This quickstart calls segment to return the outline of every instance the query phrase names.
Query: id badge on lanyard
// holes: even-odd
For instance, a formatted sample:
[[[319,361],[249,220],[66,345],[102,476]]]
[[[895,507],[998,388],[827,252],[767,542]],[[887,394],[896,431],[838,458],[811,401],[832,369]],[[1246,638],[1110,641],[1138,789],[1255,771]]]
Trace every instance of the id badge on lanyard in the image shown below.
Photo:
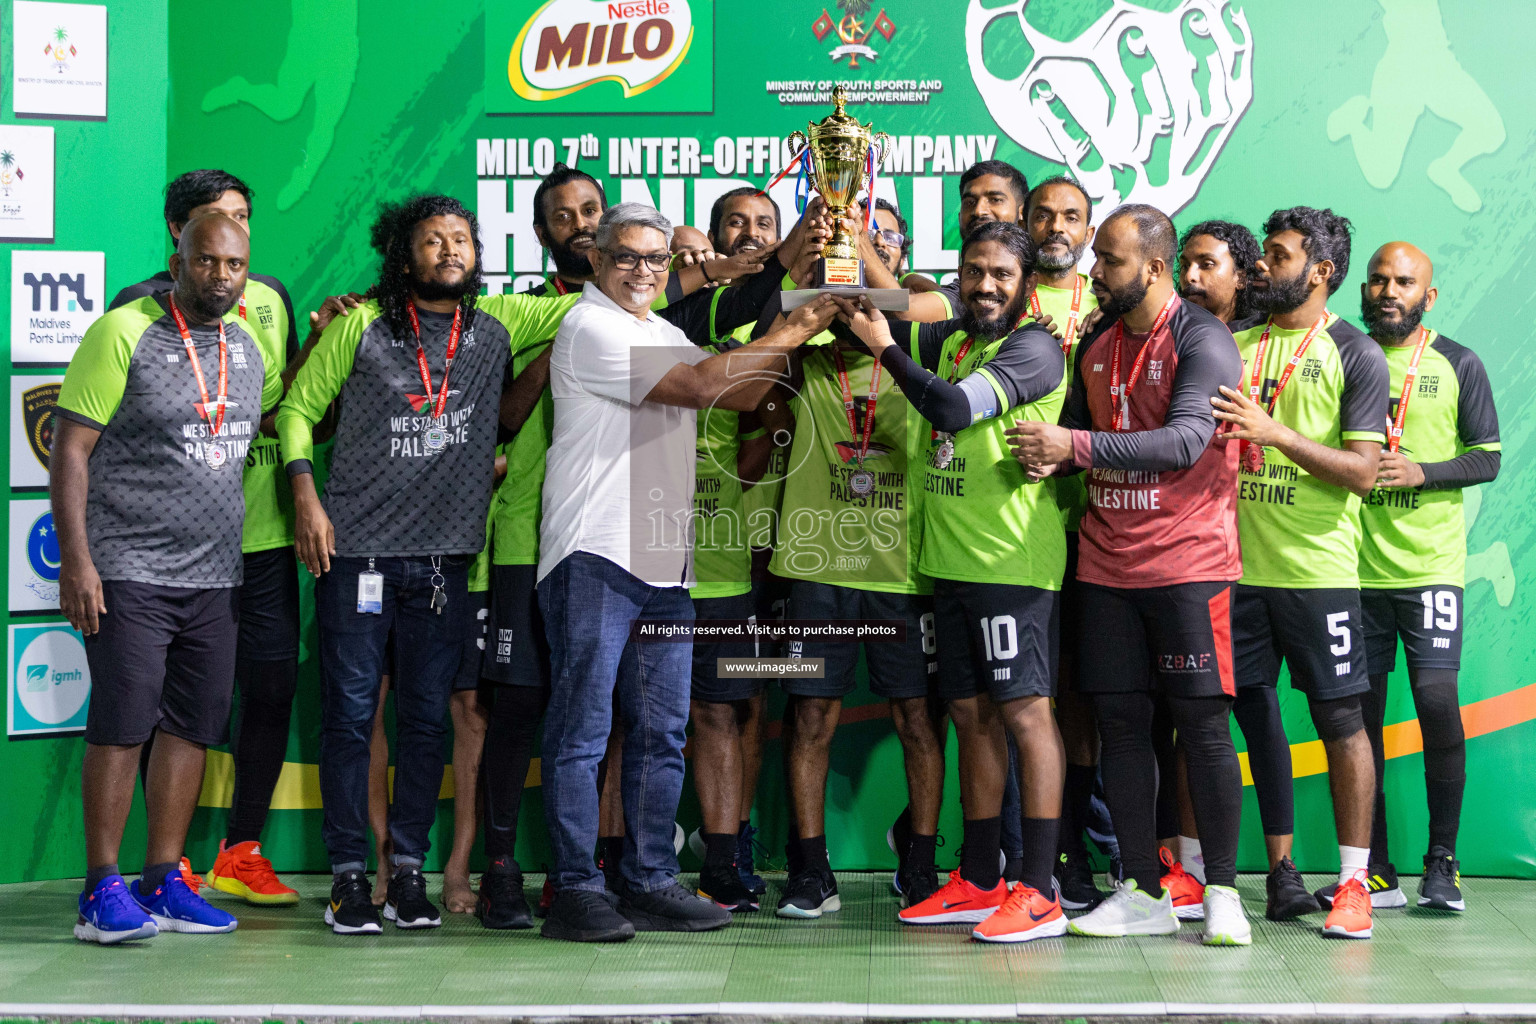
[[[383,575],[373,568],[374,560],[370,559],[368,569],[358,574],[357,610],[358,614],[382,614]]]

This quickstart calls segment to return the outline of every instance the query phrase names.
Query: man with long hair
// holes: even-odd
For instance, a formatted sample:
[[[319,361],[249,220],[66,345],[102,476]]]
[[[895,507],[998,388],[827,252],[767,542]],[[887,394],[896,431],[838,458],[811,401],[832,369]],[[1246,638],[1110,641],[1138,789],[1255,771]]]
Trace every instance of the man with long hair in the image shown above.
[[[299,373],[276,423],[294,496],[297,554],[315,577],[322,691],[321,784],[325,809],[324,834],[335,878],[325,920],[338,933],[378,933],[381,928],[366,879],[368,747],[388,638],[393,627],[397,736],[389,894],[383,914],[402,928],[437,926],[441,921],[420,873],[441,781],[443,724],[464,641],[468,565],[484,545],[492,489],[499,402],[505,368],[514,353],[551,335],[576,297],[481,296],[481,249],[475,215],[452,197],[424,194],[384,209],[373,232],[384,259],[372,299],[332,323]],[[331,468],[322,505],[313,478],[311,429],[337,397],[342,399]]]

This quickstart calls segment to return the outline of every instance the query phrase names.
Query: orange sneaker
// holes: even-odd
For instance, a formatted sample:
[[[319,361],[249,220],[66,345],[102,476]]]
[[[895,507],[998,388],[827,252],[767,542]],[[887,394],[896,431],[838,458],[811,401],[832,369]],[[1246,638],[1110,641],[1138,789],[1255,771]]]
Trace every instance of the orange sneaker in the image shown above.
[[[982,890],[963,879],[958,869],[950,873],[948,882],[929,898],[916,905],[900,910],[897,917],[904,924],[978,923],[987,919],[1002,905],[1007,897],[1007,884],[1001,881],[990,891]]]
[[[290,905],[299,903],[299,894],[279,881],[269,860],[262,855],[259,842],[247,841],[228,848],[222,840],[219,854],[213,867],[208,874],[208,884],[216,890],[238,896],[250,903],[260,905]]]
[[[1171,893],[1175,916],[1181,920],[1204,920],[1203,902],[1205,886],[1183,869],[1181,863],[1175,860],[1167,847],[1160,847],[1160,857],[1167,871],[1161,878],[1161,885]]]
[[[1068,922],[1055,896],[1048,898],[1037,890],[1022,883],[1015,883],[1001,906],[972,931],[972,937],[982,941],[1000,943],[1014,943],[1064,935],[1067,929]]]
[[[1369,939],[1372,934],[1372,904],[1362,880],[1358,875],[1335,890],[1331,911],[1324,922],[1322,933],[1326,936],[1353,939]]]
[[[193,871],[189,858],[183,856],[179,862],[179,870],[183,881],[194,894],[198,893],[201,887],[205,884],[204,879]]]

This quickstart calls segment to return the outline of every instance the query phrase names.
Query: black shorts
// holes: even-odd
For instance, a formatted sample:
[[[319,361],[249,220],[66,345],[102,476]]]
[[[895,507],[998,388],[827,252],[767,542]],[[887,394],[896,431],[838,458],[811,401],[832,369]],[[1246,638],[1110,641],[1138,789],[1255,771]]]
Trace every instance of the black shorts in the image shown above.
[[[1031,696],[1054,696],[1057,672],[1059,599],[1058,592],[1020,585],[935,580],[933,597],[938,648],[938,693],[946,700],[966,699],[985,692],[996,703]]]
[[[1369,689],[1359,590],[1338,588],[1296,589],[1237,585],[1233,609],[1233,638],[1239,687],[1277,687],[1282,659],[1289,670],[1292,686],[1315,700],[1334,700],[1364,693]]]
[[[487,640],[487,655],[482,661],[481,674],[486,680],[503,685],[550,688],[550,651],[541,614],[538,610],[536,588],[537,565],[494,565],[490,566],[490,633]]]
[[[476,689],[479,685],[487,643],[490,596],[489,591],[472,591],[468,593],[471,614],[466,617],[466,634],[458,672],[453,679],[452,690],[456,692]]]
[[[791,584],[785,617],[790,620],[855,623],[879,620],[899,620],[905,623],[905,637],[899,642],[852,642],[790,641],[787,657],[823,660],[823,678],[785,677],[784,691],[795,696],[842,697],[853,691],[860,647],[864,650],[871,693],[889,700],[928,696],[936,678],[935,639],[932,597],[924,595],[884,593],[794,579]]]
[[[691,684],[691,699],[720,703],[749,699],[764,691],[765,679],[723,675],[718,670],[719,658],[749,659],[757,656],[758,645],[753,640],[700,641],[696,639],[693,644]],[[730,597],[693,599],[695,620],[723,620],[742,621],[755,619],[754,597],[750,593]]]
[[[203,589],[175,588],[129,581],[104,580],[102,586],[107,614],[100,617],[100,632],[83,639],[92,683],[85,738],[89,745],[133,746],[147,741],[156,728],[197,745],[215,745],[227,742],[234,678],[238,588]]]
[[[1463,589],[1458,587],[1440,585],[1431,587],[1384,590],[1362,589],[1360,595],[1368,670],[1371,675],[1388,674],[1396,668],[1397,640],[1401,635],[1408,667],[1459,670],[1462,646]]]
[[[1178,697],[1235,696],[1233,633],[1233,583],[1216,581],[1184,583],[1152,588],[1118,588],[1082,582],[1083,628],[1076,638],[1078,689],[1085,693],[1158,692]]]
[[[242,661],[272,661],[295,660],[299,657],[299,590],[298,567],[294,547],[288,546],[243,555],[243,583],[239,590],[239,616],[237,657]]]

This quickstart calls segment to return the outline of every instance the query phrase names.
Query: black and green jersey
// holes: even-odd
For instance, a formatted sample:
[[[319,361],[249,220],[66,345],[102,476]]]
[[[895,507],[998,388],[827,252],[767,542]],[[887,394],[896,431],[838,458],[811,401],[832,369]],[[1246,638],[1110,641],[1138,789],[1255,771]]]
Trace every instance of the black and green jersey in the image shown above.
[[[875,476],[873,492],[860,496],[851,485],[865,428],[872,371],[878,364],[870,355],[840,342],[802,349],[803,383],[792,402],[796,428],[787,467],[771,571],[776,575],[863,590],[896,593],[930,593],[932,583],[917,570],[922,524],[922,456],[927,444],[927,424],[914,411],[888,371],[880,373],[874,421],[863,468]],[[854,404],[854,428],[851,432],[834,354],[842,358]]]
[[[378,301],[369,301],[331,323],[300,370],[276,420],[288,473],[309,472],[312,453],[311,429],[335,399],[341,399],[325,505],[334,527],[337,554],[352,556],[415,556],[480,552],[485,544],[502,386],[509,358],[551,337],[578,296],[482,295],[464,325],[443,417],[434,421],[416,361],[417,341],[412,333],[398,334],[382,316]],[[453,315],[419,311],[422,339],[435,390],[441,387],[446,346]]]
[[[1050,481],[1061,509],[1066,529],[1076,532],[1087,506],[1087,473],[1078,473],[1054,478]],[[1073,287],[1061,288],[1038,284],[1034,291],[1042,313],[1051,318],[1056,329],[1066,331],[1071,316]],[[1081,284],[1079,310],[1074,324],[1081,326],[1083,319],[1099,306],[1086,275],[1077,274]],[[1066,387],[1070,388],[1075,359],[1070,358],[1066,360],[1067,371]],[[1080,339],[1071,338],[1071,349],[1074,354]]]
[[[1361,536],[1359,495],[1315,478],[1274,448],[1267,448],[1256,472],[1245,466],[1240,469],[1238,513],[1244,584],[1292,589],[1357,588]],[[1349,440],[1385,441],[1385,420],[1389,404],[1387,366],[1377,343],[1341,318],[1330,315],[1292,374],[1272,414],[1275,421],[1320,444],[1341,449]],[[1311,326],[1290,330],[1273,329],[1264,359],[1258,403],[1266,408],[1285,368]],[[1245,366],[1241,384],[1245,393],[1253,372],[1253,361],[1266,325],[1262,324],[1234,335]]]
[[[1415,489],[1374,489],[1365,500],[1361,516],[1364,537],[1360,552],[1360,587],[1371,589],[1393,589],[1437,585],[1464,586],[1465,528],[1462,511],[1464,478],[1442,470],[1445,464],[1474,452],[1500,453],[1499,423],[1488,378],[1481,360],[1471,350],[1432,331],[1423,351],[1404,420],[1399,452],[1425,469],[1425,485]],[[1405,377],[1418,337],[1416,332],[1406,345],[1382,346],[1390,374],[1390,418],[1395,422]],[[1479,479],[1492,479],[1486,472]]]
[[[1061,344],[1044,328],[1030,322],[1003,338],[988,342],[974,342],[954,319],[936,324],[910,324],[911,346],[920,365],[946,380],[959,381],[975,373],[987,380],[997,400],[997,413],[955,433],[948,462],[936,457],[945,438],[932,438],[927,447],[920,571],[936,579],[1016,585],[1055,590],[1061,587],[1066,555],[1065,534],[1055,492],[1048,484],[1032,483],[1012,453],[1004,431],[1016,421],[1057,423],[1068,387]]]
[[[242,551],[255,552],[288,546],[293,543],[294,517],[291,492],[283,473],[277,438],[260,436],[250,445],[244,468],[243,482],[246,510],[242,536]],[[244,294],[244,325],[260,345],[264,359],[281,373],[298,352],[297,331],[291,298],[282,283],[274,277],[251,273]],[[169,292],[174,283],[168,272],[162,272],[120,291],[109,306],[112,310],[145,296]],[[238,304],[234,315],[241,315]]]
[[[126,580],[171,587],[218,588],[237,586],[242,581],[241,526],[245,511],[240,468],[258,434],[262,414],[282,399],[281,375],[247,326],[233,312],[225,318],[228,360],[227,410],[217,437],[211,434],[215,422],[198,415],[202,396],[182,339],[162,294],[138,298],[104,314],[87,331],[65,375],[56,413],[101,432],[89,459],[86,523],[91,558],[102,579]],[[219,333],[217,326],[197,326],[190,330],[212,402],[218,389]]]

